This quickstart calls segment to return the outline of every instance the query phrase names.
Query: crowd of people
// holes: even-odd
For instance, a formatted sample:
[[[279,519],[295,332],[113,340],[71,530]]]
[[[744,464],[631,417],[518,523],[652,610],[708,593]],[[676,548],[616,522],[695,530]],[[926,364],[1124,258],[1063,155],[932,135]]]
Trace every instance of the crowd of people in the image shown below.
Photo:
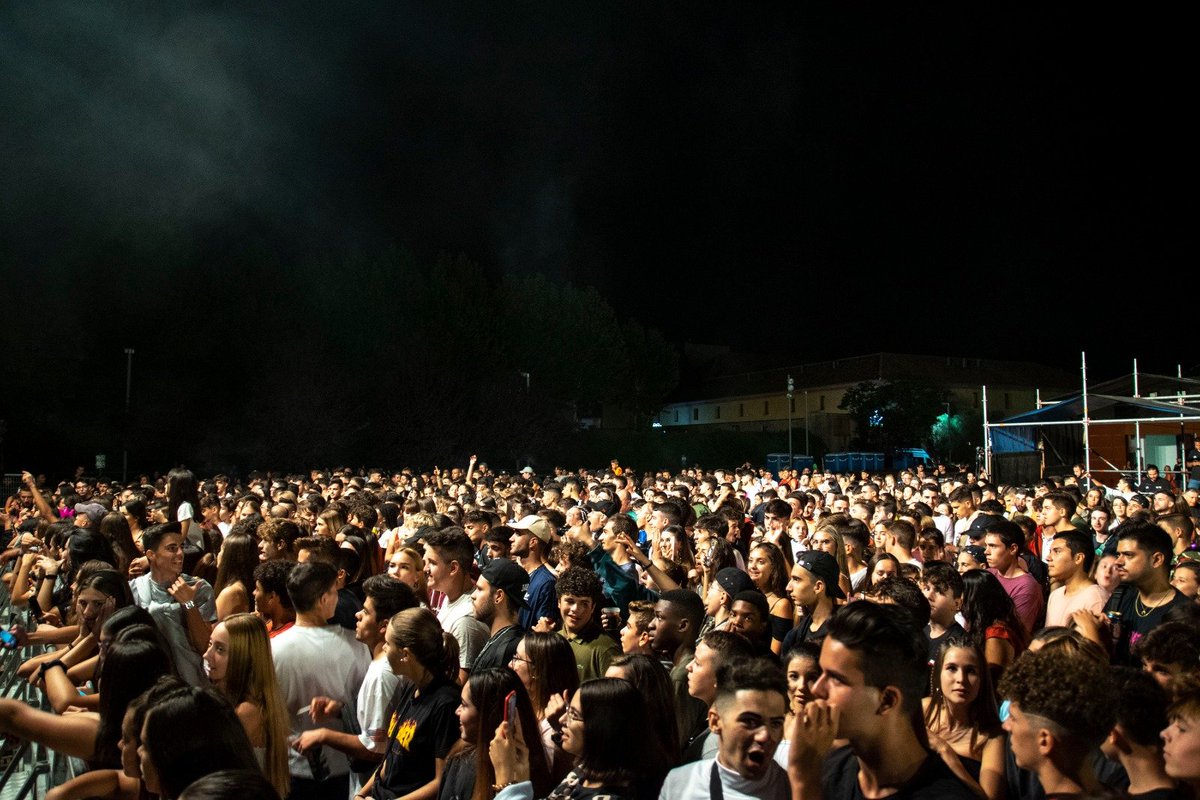
[[[944,466],[887,474],[705,469],[638,474],[614,461],[604,470],[494,472],[472,457],[467,467],[428,471],[339,470],[199,478],[186,468],[124,484],[81,474],[55,485],[27,472],[6,506],[2,578],[12,603],[33,621],[4,631],[6,648],[32,647],[18,674],[40,690],[50,711],[0,699],[0,732],[6,749],[26,738],[82,761],[88,769],[51,791],[50,798],[429,800],[779,798],[1183,798],[1200,796],[1200,554],[1196,539],[1198,486],[1177,487],[1155,472],[1107,488],[1078,468],[1023,488]]]

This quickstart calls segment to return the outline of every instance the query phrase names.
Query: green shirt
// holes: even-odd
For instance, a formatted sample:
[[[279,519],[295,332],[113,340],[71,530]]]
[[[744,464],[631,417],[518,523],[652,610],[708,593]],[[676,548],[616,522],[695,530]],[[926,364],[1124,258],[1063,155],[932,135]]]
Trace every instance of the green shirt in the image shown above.
[[[591,679],[603,677],[612,660],[621,653],[620,645],[601,630],[598,625],[592,625],[580,633],[573,635],[563,629],[558,632],[569,642],[575,657],[581,682]]]

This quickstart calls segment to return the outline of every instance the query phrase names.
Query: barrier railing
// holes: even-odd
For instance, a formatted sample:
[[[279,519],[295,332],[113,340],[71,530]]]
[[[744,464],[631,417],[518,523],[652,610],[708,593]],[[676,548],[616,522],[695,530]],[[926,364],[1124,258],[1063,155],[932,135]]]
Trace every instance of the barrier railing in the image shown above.
[[[75,777],[75,769],[71,759],[50,749],[39,743],[26,740],[17,741],[5,736],[0,742],[0,800],[22,800],[41,797],[52,787]],[[12,650],[0,650],[0,697],[20,701],[45,711],[51,711],[50,705],[43,693],[18,674],[19,666],[29,658],[44,652],[49,648],[42,645],[29,645]],[[0,582],[0,623],[6,631],[16,622],[31,630],[37,627],[27,610],[13,606],[6,586]]]

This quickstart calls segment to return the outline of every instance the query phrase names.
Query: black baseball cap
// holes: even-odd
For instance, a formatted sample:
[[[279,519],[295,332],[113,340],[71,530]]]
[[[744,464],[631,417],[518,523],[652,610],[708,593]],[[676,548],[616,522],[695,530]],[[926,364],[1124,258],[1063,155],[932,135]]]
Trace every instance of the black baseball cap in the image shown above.
[[[490,561],[481,571],[482,577],[486,579],[493,589],[502,589],[521,608],[526,606],[524,598],[529,586],[529,576],[525,569],[509,559],[505,558],[498,558]]]
[[[824,583],[827,596],[837,599],[844,599],[845,595],[839,585],[839,578],[840,572],[836,559],[831,555],[822,551],[808,550],[797,554],[796,564],[804,568]]]

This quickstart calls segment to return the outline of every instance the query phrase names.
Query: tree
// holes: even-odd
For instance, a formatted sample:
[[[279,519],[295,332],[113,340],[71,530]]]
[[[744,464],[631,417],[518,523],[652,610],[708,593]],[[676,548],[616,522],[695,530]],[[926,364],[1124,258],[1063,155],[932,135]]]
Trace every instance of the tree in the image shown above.
[[[931,428],[945,410],[949,395],[947,390],[907,381],[868,381],[856,385],[846,392],[839,407],[848,411],[856,424],[855,445],[866,449],[886,451],[898,447],[924,446],[930,442]]]

